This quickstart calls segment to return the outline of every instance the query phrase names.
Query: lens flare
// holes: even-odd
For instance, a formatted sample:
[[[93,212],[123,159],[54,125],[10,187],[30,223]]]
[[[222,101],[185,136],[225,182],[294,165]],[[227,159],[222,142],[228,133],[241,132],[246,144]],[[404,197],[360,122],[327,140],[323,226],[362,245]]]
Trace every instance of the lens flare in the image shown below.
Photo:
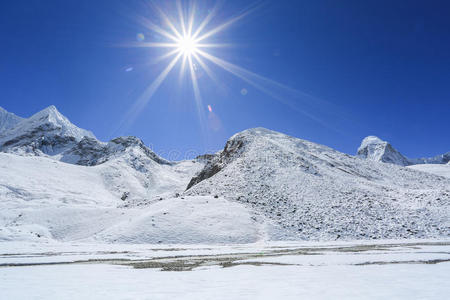
[[[143,42],[145,39],[145,37],[143,33],[138,33],[136,36],[137,41],[139,42]]]

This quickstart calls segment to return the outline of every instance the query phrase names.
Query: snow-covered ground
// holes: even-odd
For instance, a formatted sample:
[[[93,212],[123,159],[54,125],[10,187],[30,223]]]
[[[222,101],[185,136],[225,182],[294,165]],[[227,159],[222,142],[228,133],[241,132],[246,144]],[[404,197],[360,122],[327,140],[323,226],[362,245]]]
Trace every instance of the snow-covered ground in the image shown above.
[[[0,271],[1,291],[0,298],[5,299],[444,299],[450,294],[450,241],[390,241],[377,242],[291,243],[263,243],[221,246],[203,245],[159,245],[120,245],[52,243],[42,244],[11,242],[0,243]]]
[[[71,241],[75,240],[138,243],[241,243],[254,242],[260,237],[259,226],[251,218],[251,212],[241,204],[210,196],[176,196],[175,192],[182,193],[196,168],[201,168],[202,164],[187,161],[169,165],[154,164],[151,174],[147,173],[143,174],[128,166],[122,159],[112,160],[100,165],[90,167],[67,164],[44,157],[24,157],[0,152],[0,240],[46,241],[51,240]],[[145,188],[143,181],[150,177],[152,185]],[[125,191],[130,191],[126,200],[121,198]]]
[[[450,164],[417,164],[419,165],[414,165],[407,167],[409,168],[429,173],[445,177],[450,178]]]

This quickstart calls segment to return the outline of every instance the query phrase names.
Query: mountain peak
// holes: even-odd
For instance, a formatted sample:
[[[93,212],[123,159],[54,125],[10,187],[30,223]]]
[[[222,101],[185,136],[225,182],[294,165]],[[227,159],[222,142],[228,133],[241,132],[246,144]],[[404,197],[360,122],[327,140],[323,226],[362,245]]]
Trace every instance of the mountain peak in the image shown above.
[[[387,143],[387,142],[380,139],[379,137],[371,135],[372,136],[368,136],[363,139],[362,144],[371,144],[378,143],[376,144],[381,143]]]
[[[74,137],[78,141],[84,137],[95,138],[94,134],[91,132],[80,128],[70,122],[68,118],[61,114],[58,110],[54,105],[51,105],[46,108],[38,112],[32,116],[27,120],[29,124],[33,127],[40,126],[47,123],[51,124],[59,133],[59,135],[64,136],[70,136]]]
[[[64,123],[71,122],[63,115],[62,115],[54,105],[52,105],[38,112],[31,116],[28,120],[34,120],[49,121],[53,123],[62,122],[66,122]]]
[[[0,135],[0,147],[3,152],[13,152],[34,154],[41,153],[52,155],[59,153],[68,147],[82,140],[85,137],[96,139],[92,132],[80,128],[71,123],[68,119],[59,112],[55,106],[52,105],[21,121],[9,130]]]
[[[357,157],[364,158],[369,160],[395,164],[403,166],[406,166],[411,164],[408,159],[395,149],[391,144],[387,142],[382,140],[376,136],[368,136],[364,138],[357,152]]]

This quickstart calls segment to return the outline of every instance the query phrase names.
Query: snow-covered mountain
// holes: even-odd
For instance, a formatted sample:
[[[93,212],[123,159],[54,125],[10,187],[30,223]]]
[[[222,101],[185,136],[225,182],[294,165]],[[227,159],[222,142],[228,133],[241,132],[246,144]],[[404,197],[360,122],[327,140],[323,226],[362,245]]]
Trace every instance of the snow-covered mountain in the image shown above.
[[[204,168],[190,183],[186,195],[217,195],[243,204],[254,212],[256,220],[271,223],[276,230],[268,233],[272,238],[291,239],[358,239],[438,236],[450,234],[448,219],[450,212],[450,180],[390,164],[384,164],[347,155],[327,147],[261,128],[257,128],[238,133],[228,141],[223,151]]]
[[[21,121],[24,119],[14,114],[7,111],[1,107],[0,108],[0,135],[5,131],[15,126]]]
[[[412,163],[410,164],[446,164],[450,163],[450,151],[443,154],[428,158],[422,158],[410,159],[408,160]]]
[[[119,137],[107,143],[99,141],[88,131],[76,127],[52,106],[23,121],[0,135],[0,155],[0,240],[47,240],[152,243],[246,243],[261,240],[315,240],[448,237],[450,233],[450,179],[445,177],[395,165],[348,155],[324,146],[261,128],[247,130],[230,137],[223,150],[214,155],[201,156],[193,160],[172,162],[159,157],[135,137]],[[380,158],[387,157],[396,162],[402,161],[401,155],[373,137],[366,142],[367,156]],[[374,145],[385,145],[381,151]]]
[[[444,154],[429,158],[421,158],[411,159],[404,156],[398,151],[388,142],[384,141],[379,138],[375,136],[369,136],[364,138],[360,146],[357,151],[357,155],[358,157],[370,160],[394,164],[404,166],[419,164],[447,164],[450,160],[450,151]]]
[[[144,144],[141,140],[135,137],[122,137],[116,138],[107,143],[97,140],[92,132],[79,128],[73,124],[57,110],[55,106],[51,106],[26,119],[22,119],[22,121],[9,129],[0,133],[0,151],[22,155],[43,156],[69,163],[88,166],[98,165],[126,153],[134,155],[135,160],[147,158],[152,160],[160,164],[171,164],[168,161],[158,156],[148,148]],[[142,167],[135,162],[136,169]]]
[[[364,138],[357,152],[357,157],[365,158],[373,161],[377,161],[399,165],[404,166],[410,165],[410,161],[394,148],[393,148],[391,144],[387,142],[382,140],[375,136],[369,136]]]
[[[69,148],[74,147],[79,141],[85,137],[95,139],[95,136],[89,131],[81,129],[72,124],[66,117],[59,113],[55,106],[51,106],[18,123],[13,127],[0,133],[0,151],[5,152],[33,155],[47,155],[51,156],[60,154]]]

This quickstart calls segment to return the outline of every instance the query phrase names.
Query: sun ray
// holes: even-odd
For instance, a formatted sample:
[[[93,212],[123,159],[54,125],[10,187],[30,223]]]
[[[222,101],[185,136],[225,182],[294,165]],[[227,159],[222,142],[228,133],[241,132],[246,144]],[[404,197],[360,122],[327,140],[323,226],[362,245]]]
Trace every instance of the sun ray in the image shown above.
[[[186,36],[187,33],[186,28],[184,17],[184,13],[182,5],[180,0],[177,0],[176,2],[178,13],[180,19],[180,23],[182,30],[183,36]]]
[[[198,43],[199,42],[208,38],[224,30],[233,24],[240,20],[254,11],[258,6],[255,6],[243,11],[242,13],[222,24],[218,26],[203,34],[199,37],[195,39]]]
[[[181,66],[179,76],[179,81],[181,82],[184,76],[186,67],[187,57],[185,54],[183,57]]]
[[[145,42],[132,42],[134,43],[130,43],[122,45],[124,47],[145,48],[178,48],[177,43],[163,43]]]
[[[141,110],[145,107],[164,80],[170,72],[174,67],[180,58],[182,54],[180,52],[166,67],[145,90],[125,115],[125,117],[119,125],[119,128],[121,128],[128,123],[128,124],[132,123]]]
[[[201,43],[197,43],[197,48],[219,48],[234,47],[234,45],[230,43],[207,43],[209,44]]]
[[[192,37],[192,33],[194,22],[195,13],[196,5],[196,1],[192,1],[191,3],[190,14],[188,25],[187,35],[186,36]]]
[[[157,57],[150,62],[153,64],[155,64],[166,59],[167,58],[168,58],[178,53],[180,51],[177,49],[175,49],[163,55]]]
[[[194,53],[193,55],[198,63],[199,63],[203,70],[205,70],[206,74],[220,87],[219,81],[212,71],[211,70],[208,65],[204,63],[204,62],[201,58],[197,53]]]
[[[188,56],[188,61],[192,83],[194,91],[194,96],[198,104],[201,104],[201,98],[200,91],[198,85],[197,78],[195,73],[194,66],[192,59],[192,56]]]
[[[142,25],[151,30],[162,35],[163,36],[176,42],[178,39],[177,37],[171,34],[159,26],[155,24],[149,20],[145,18],[141,17],[139,17],[138,20]]]
[[[193,63],[192,56],[188,56],[188,61],[191,77],[192,84],[194,92],[194,97],[196,102],[197,112],[201,127],[202,131],[203,137],[205,137],[205,124],[203,110],[203,103],[197,79],[195,72]]]
[[[203,51],[199,50],[198,53],[199,54],[220,67],[234,75],[240,78],[251,85],[275,99],[288,106],[296,111],[301,113],[313,120],[319,123],[328,128],[332,128],[321,119],[314,115],[300,108],[292,102],[288,101],[283,97],[272,91],[261,84],[255,82],[258,80],[275,85],[281,88],[286,89],[290,91],[298,92],[298,91],[272,80],[265,77],[257,74],[238,66],[216,57]]]
[[[201,32],[210,22],[214,17],[217,13],[218,9],[219,10],[223,3],[223,1],[217,1],[214,7],[210,13],[206,16],[202,22],[198,27],[192,36],[195,39]]]
[[[156,6],[154,6],[161,16],[166,24],[167,24],[172,31],[178,39],[182,38],[182,36],[179,32],[175,27],[174,25],[169,18],[159,7],[155,5]]]

